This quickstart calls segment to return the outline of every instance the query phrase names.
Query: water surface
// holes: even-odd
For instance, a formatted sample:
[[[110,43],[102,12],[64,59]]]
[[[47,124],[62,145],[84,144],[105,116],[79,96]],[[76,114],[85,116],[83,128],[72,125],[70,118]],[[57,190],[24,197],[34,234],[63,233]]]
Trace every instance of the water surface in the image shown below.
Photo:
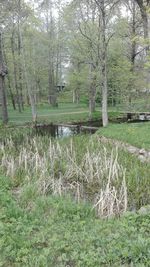
[[[88,122],[80,124],[72,125],[52,125],[54,124],[46,125],[37,125],[35,128],[37,136],[38,135],[43,135],[41,136],[48,135],[54,138],[60,138],[72,136],[80,134],[93,134],[97,131],[101,124],[100,125],[100,121],[96,121],[92,122],[88,121]]]

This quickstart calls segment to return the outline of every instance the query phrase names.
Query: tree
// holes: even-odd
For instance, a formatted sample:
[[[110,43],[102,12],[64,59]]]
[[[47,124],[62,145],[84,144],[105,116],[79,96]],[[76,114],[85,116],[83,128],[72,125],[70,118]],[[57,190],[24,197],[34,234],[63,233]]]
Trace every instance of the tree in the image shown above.
[[[108,124],[108,96],[107,77],[107,49],[106,30],[106,26],[107,28],[106,21],[106,5],[105,0],[100,0],[96,2],[98,6],[99,16],[99,26],[101,34],[101,53],[100,57],[101,67],[101,78],[102,96],[102,119],[103,125],[105,128]]]
[[[4,63],[3,50],[3,45],[2,34],[4,33],[5,29],[7,26],[9,22],[9,19],[5,19],[7,14],[7,16],[9,16],[9,12],[7,9],[9,5],[8,1],[4,1],[0,3],[0,39],[0,100],[2,108],[2,120],[5,125],[8,121],[7,101],[6,96],[5,79],[5,77],[7,73],[7,69]],[[13,1],[10,1],[10,5],[12,2]]]
[[[2,120],[5,125],[8,121],[7,103],[6,97],[5,80],[5,75],[7,74],[7,70],[4,64],[3,58],[2,43],[2,33],[0,29],[0,103],[2,107]]]
[[[101,73],[100,74],[101,78],[102,98],[102,119],[103,125],[105,128],[108,124],[108,81],[107,62],[107,51],[109,42],[114,33],[110,31],[109,33],[109,26],[111,30],[111,28],[110,24],[112,19],[115,14],[114,13],[115,8],[119,1],[99,0],[94,0],[98,8],[98,16],[99,26],[100,38],[99,53],[99,57],[101,69]]]
[[[99,40],[99,34],[97,28],[97,21],[96,6],[94,2],[88,1],[72,1],[69,7],[66,11],[67,15],[66,16],[68,20],[67,22],[68,24],[67,31],[69,27],[70,44],[69,49],[72,61],[72,62],[76,62],[76,68],[79,78],[82,73],[81,69],[86,69],[86,76],[83,78],[87,81],[86,87],[85,94],[88,95],[89,105],[89,116],[91,119],[92,114],[95,110],[95,101],[98,84],[98,79],[97,75],[99,64],[98,60]],[[78,83],[76,87],[73,91],[75,96],[81,90],[82,86]],[[76,74],[77,79],[79,79]]]
[[[149,43],[148,39],[150,38],[150,0],[135,0],[139,6],[140,10],[143,23],[144,34],[144,38],[147,39],[148,43],[146,47],[147,50],[149,50]]]
[[[146,68],[146,88],[147,92],[149,92],[150,88],[150,77],[149,64],[149,60],[150,44],[150,0],[135,0],[137,3],[140,9],[143,24],[144,34],[145,43],[146,61]],[[149,106],[149,103],[148,104]]]
[[[55,106],[59,98],[59,94],[57,90],[65,81],[67,90],[70,88],[70,96],[73,92],[73,101],[76,103],[83,101],[89,105],[89,117],[91,118],[92,114],[95,110],[95,101],[97,93],[99,93],[99,102],[102,107],[102,117],[103,125],[107,127],[108,121],[108,105],[122,105],[125,101],[127,109],[131,107],[135,99],[135,95],[142,94],[142,90],[147,81],[147,87],[150,80],[148,59],[149,55],[149,30],[148,26],[149,20],[149,1],[143,0],[128,0],[124,1],[114,0],[70,0],[67,4],[65,0],[37,0],[35,1],[13,0],[0,1],[1,24],[3,29],[3,42],[2,51],[3,57],[2,61],[8,66],[8,73],[5,85],[5,98],[7,94],[8,99],[7,104],[11,100],[13,107],[18,109],[23,112],[24,104],[31,105],[32,115],[33,121],[36,121],[37,114],[36,107],[39,103],[48,101],[50,105]],[[123,11],[126,5],[126,12]]]

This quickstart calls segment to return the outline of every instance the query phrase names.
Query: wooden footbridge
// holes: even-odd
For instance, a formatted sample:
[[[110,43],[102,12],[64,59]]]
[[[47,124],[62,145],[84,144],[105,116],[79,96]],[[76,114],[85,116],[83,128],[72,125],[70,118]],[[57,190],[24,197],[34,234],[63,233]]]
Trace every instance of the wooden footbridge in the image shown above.
[[[128,112],[123,111],[125,112],[120,112],[120,114],[124,116],[127,120],[128,121],[136,120],[143,121],[150,121],[150,112],[138,112],[126,111]]]

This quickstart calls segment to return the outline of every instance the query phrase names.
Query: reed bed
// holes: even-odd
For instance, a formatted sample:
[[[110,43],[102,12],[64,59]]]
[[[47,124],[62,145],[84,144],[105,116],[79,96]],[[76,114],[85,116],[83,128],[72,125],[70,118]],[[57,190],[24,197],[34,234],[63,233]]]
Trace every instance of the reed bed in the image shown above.
[[[77,202],[90,200],[93,204],[93,209],[95,209],[98,215],[102,217],[110,217],[123,212],[127,211],[127,191],[125,170],[118,162],[118,153],[117,149],[109,150],[99,142],[97,141],[96,145],[92,138],[90,140],[82,151],[76,147],[72,138],[69,143],[65,145],[58,141],[54,141],[43,137],[35,137],[31,138],[26,138],[23,142],[18,145],[15,141],[8,137],[4,142],[0,142],[0,166],[1,172],[10,177],[17,187],[20,188],[20,195],[25,187],[30,185],[36,188],[39,194],[44,195],[50,194],[59,195],[70,195],[74,197]]]

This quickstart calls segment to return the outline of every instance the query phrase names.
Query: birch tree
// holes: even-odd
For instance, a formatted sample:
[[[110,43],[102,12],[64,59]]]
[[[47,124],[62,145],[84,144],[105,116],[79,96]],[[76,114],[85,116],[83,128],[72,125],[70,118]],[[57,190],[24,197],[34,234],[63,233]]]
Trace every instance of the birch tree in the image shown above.
[[[115,0],[116,1],[102,0],[94,0],[98,8],[99,29],[100,35],[99,55],[99,59],[101,68],[100,73],[101,79],[102,99],[102,119],[103,125],[105,128],[108,124],[108,84],[107,65],[107,50],[109,42],[114,33],[110,32],[109,33],[109,28],[111,29],[110,25],[111,25],[113,17],[115,14],[114,10],[119,1]]]

